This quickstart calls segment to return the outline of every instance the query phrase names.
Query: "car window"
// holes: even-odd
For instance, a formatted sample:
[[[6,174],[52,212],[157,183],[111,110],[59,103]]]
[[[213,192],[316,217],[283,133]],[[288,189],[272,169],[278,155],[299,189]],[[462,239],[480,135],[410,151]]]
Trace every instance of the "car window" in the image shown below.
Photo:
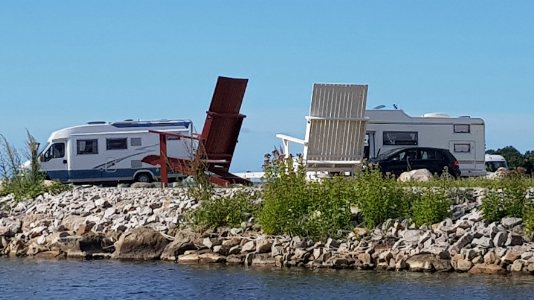
[[[424,149],[420,150],[420,158],[423,160],[432,160],[436,159],[436,151],[433,149]]]
[[[408,150],[406,153],[406,155],[407,159],[412,160],[418,159],[417,155],[417,151],[415,150]]]
[[[390,157],[390,160],[398,161],[402,161],[406,159],[406,151],[401,151],[395,154]]]

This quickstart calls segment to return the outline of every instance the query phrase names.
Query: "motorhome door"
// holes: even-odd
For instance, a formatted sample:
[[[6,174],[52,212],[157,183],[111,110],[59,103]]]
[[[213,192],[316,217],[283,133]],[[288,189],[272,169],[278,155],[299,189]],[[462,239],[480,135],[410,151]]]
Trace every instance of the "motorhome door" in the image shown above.
[[[67,149],[67,140],[55,140],[44,150],[40,157],[41,168],[47,175],[51,180],[58,180],[62,182],[67,182],[69,178],[68,169],[68,157],[66,149]]]

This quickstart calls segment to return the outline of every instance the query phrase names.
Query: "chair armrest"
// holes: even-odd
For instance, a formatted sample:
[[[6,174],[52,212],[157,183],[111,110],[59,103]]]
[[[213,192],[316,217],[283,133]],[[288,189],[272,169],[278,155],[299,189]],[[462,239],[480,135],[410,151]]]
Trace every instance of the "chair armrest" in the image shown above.
[[[304,140],[289,136],[281,134],[276,134],[276,137],[282,139],[284,141],[288,141],[293,142],[304,145],[305,143],[305,141]]]
[[[303,145],[307,144],[304,140],[281,134],[276,134],[276,137],[281,139],[283,143],[285,157],[289,157],[290,155],[290,149],[289,142],[292,142]]]

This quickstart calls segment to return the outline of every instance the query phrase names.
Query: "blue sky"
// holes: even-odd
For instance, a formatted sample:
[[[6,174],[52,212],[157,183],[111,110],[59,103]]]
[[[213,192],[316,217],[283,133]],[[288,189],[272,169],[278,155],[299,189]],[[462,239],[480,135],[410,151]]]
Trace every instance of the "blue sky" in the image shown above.
[[[369,85],[368,107],[396,104],[409,115],[418,116],[428,112],[444,112],[453,116],[466,115],[483,118],[486,122],[486,146],[493,149],[513,145],[522,152],[534,149],[533,127],[534,31],[534,1],[255,1],[0,1],[0,131],[14,146],[23,147],[27,129],[43,144],[52,131],[94,120],[117,121],[127,119],[192,119],[200,132],[218,76],[248,78],[249,82],[242,108],[246,116],[232,168],[236,172],[261,170],[263,155],[281,144],[274,134],[281,133],[303,138],[313,83],[356,83]]]

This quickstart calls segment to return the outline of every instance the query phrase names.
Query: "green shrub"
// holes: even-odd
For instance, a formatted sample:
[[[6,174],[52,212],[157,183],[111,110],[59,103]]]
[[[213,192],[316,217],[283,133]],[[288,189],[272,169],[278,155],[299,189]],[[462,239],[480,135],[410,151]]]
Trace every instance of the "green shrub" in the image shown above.
[[[22,169],[22,161],[21,156],[17,150],[7,142],[4,136],[0,135],[1,139],[0,158],[0,172],[3,182],[2,187],[0,191],[0,195],[14,194],[16,200],[20,200],[25,198],[32,199],[46,192],[53,193],[57,193],[70,188],[71,186],[63,185],[57,181],[45,186],[44,182],[45,176],[40,170],[39,163],[38,149],[39,145],[31,134],[27,132],[28,139],[26,145],[27,157],[30,161],[30,169]]]
[[[413,193],[411,204],[412,206],[412,218],[417,225],[421,225],[425,224],[429,225],[441,221],[450,216],[450,212],[449,209],[452,202],[449,195],[444,189],[439,188],[437,189],[426,189],[417,193]]]
[[[356,195],[356,203],[360,210],[364,220],[364,225],[369,228],[372,228],[388,219],[403,217],[408,217],[410,207],[409,198],[406,197],[406,192],[401,184],[397,183],[394,177],[384,177],[380,171],[376,168],[370,168],[365,171],[358,173],[355,181],[356,185],[355,193]]]
[[[484,219],[494,222],[499,221],[507,214],[504,197],[502,192],[498,192],[491,190],[483,197],[481,208]]]
[[[524,208],[523,215],[523,221],[525,225],[524,233],[529,236],[530,236],[531,238],[534,233],[534,203],[530,201],[526,203]]]
[[[217,198],[209,198],[211,199],[201,201],[199,208],[192,213],[191,217],[194,224],[210,227],[226,226],[237,227],[243,222],[248,220],[250,216],[254,214],[257,209],[258,205],[253,203],[258,198],[251,195],[240,191],[232,196]]]

